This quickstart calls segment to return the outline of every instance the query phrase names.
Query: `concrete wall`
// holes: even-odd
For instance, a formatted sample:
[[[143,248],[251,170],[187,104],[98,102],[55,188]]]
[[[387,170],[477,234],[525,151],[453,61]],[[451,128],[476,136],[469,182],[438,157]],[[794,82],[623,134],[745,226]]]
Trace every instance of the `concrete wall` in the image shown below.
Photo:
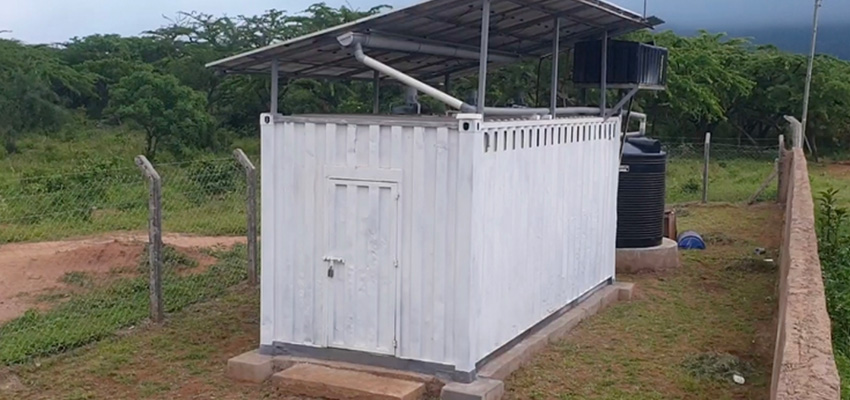
[[[779,310],[771,392],[771,399],[805,400],[810,399],[840,399],[839,379],[832,349],[830,320],[827,311],[815,227],[814,204],[805,156],[801,148],[796,148],[784,153],[781,163],[780,200],[785,206],[785,222],[780,260]]]

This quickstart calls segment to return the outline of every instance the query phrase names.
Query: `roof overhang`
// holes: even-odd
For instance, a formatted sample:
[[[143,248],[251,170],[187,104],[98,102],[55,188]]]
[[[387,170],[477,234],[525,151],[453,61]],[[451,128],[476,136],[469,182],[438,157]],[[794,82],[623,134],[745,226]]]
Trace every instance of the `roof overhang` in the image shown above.
[[[373,36],[379,39],[363,46],[371,57],[415,78],[426,81],[450,74],[454,77],[478,71],[478,62],[469,52],[478,53],[480,38],[482,0],[430,0],[412,6],[369,17],[209,63],[207,67],[235,74],[268,74],[273,59],[278,61],[280,75],[287,78],[373,79],[373,71],[356,60],[352,47],[344,47],[339,43],[352,35]],[[491,63],[504,65],[526,58],[539,58],[551,54],[555,18],[560,18],[560,42],[563,49],[577,42],[601,37],[605,33],[614,36],[656,26],[664,22],[654,17],[645,18],[638,14],[602,0],[491,0],[491,12],[489,48]]]

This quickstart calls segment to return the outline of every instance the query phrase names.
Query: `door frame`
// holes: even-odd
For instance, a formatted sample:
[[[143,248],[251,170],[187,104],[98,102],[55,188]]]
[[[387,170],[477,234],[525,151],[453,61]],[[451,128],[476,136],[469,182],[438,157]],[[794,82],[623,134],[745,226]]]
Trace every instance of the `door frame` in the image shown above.
[[[401,271],[402,221],[403,217],[401,200],[403,171],[398,169],[387,169],[325,166],[324,190],[327,194],[324,206],[325,220],[323,231],[323,244],[325,253],[329,252],[330,242],[329,234],[332,218],[328,215],[333,199],[329,192],[335,181],[373,184],[380,187],[390,187],[395,198],[395,234],[393,238],[394,258],[395,297],[394,314],[394,330],[393,348],[391,353],[371,352],[375,354],[400,356],[401,342],[402,276]],[[331,341],[333,322],[331,295],[333,288],[332,278],[323,278],[322,282],[324,293],[323,300],[325,304],[324,311],[324,334],[321,340],[324,348],[337,348],[331,345]],[[325,261],[319,260],[323,268],[329,267]],[[362,351],[353,349],[340,348],[341,350]]]

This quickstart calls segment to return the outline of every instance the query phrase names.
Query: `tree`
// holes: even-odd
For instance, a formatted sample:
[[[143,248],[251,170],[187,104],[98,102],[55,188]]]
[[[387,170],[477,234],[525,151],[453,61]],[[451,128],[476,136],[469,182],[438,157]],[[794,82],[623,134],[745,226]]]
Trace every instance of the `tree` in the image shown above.
[[[22,133],[29,131],[56,128],[62,124],[68,114],[67,106],[71,105],[76,97],[93,95],[94,75],[75,70],[67,65],[59,58],[54,50],[40,46],[27,46],[15,41],[0,39],[0,140],[8,153],[17,152],[16,140]]]
[[[153,160],[161,146],[167,146],[173,153],[180,154],[187,148],[192,148],[216,150],[221,145],[214,131],[214,120],[206,111],[206,98],[201,94],[181,84],[174,76],[161,74],[149,71],[139,71],[121,79],[111,92],[111,96],[109,113],[123,120],[131,120],[142,128],[146,135],[145,155]]]

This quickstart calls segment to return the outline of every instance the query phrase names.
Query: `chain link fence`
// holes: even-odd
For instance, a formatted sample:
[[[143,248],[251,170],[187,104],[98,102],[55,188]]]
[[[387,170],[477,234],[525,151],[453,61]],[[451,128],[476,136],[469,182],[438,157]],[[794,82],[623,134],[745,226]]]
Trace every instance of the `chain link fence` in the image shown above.
[[[85,345],[185,308],[217,297],[249,280],[249,264],[256,266],[247,249],[248,189],[250,180],[245,168],[232,157],[155,165],[161,179],[159,252],[151,259],[150,230],[152,180],[146,179],[137,166],[106,164],[55,174],[24,173],[4,175],[0,180],[0,365],[11,365]],[[152,281],[151,265],[157,266],[156,282]],[[155,293],[159,301],[150,301]]]
[[[774,175],[776,160],[779,154],[778,142],[771,144],[739,144],[715,140],[708,143],[700,141],[665,143],[665,149],[668,153],[667,196],[667,204],[677,204],[707,201],[712,202],[743,203],[776,199],[777,193],[777,183]]]

